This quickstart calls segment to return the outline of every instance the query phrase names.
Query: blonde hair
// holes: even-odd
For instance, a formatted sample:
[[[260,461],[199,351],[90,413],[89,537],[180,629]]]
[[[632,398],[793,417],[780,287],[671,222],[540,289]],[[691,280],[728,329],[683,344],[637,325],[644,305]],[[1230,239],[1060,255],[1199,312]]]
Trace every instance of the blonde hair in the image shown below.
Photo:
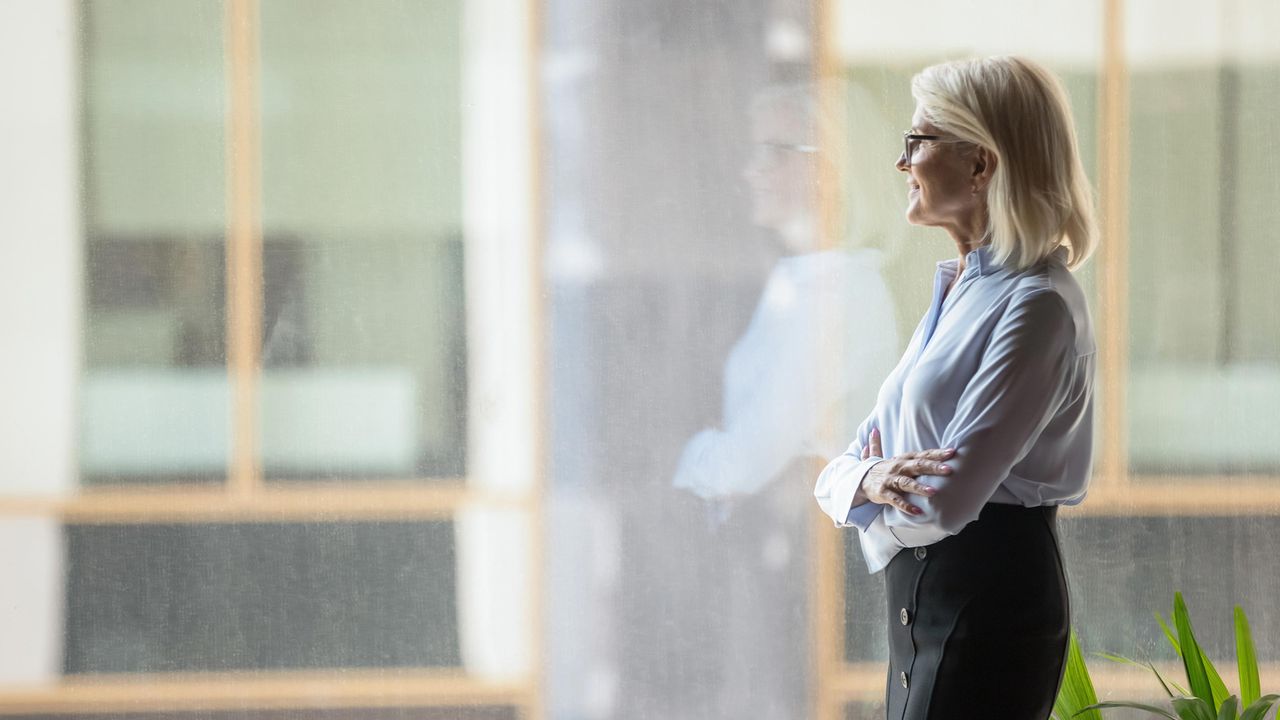
[[[1043,66],[1021,57],[999,56],[932,65],[912,79],[912,93],[927,119],[943,131],[983,147],[995,155],[996,164],[987,192],[988,215],[986,233],[998,262],[1023,270],[1045,259],[1061,245],[1069,249],[1067,266],[1073,270],[1083,265],[1098,244],[1092,193],[1080,160],[1074,123],[1067,96],[1059,80]]]

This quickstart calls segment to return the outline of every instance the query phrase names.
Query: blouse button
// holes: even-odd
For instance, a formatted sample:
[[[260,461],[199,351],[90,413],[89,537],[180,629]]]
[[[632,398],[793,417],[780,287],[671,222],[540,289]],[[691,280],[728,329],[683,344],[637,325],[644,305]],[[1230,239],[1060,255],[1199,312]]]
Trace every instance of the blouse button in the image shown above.
[[[923,547],[918,547],[913,550],[916,560],[924,560],[927,555],[927,550]]]
[[[900,613],[899,617],[902,625],[908,625],[910,618],[908,610],[905,608],[900,609]]]
[[[900,681],[903,688],[908,688],[909,685],[907,673],[904,671],[900,673]]]

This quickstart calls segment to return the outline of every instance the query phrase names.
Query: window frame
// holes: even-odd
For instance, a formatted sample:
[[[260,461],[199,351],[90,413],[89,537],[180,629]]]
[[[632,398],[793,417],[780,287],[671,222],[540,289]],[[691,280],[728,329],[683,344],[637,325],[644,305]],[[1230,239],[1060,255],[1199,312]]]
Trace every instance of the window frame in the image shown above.
[[[227,107],[224,164],[227,175],[226,278],[227,372],[231,387],[232,447],[225,481],[217,484],[119,485],[80,488],[63,495],[0,495],[0,518],[41,517],[66,525],[207,523],[304,523],[459,519],[467,514],[516,511],[525,522],[529,601],[523,621],[530,629],[530,669],[520,677],[472,677],[462,668],[412,668],[63,675],[55,685],[0,687],[0,715],[137,713],[182,711],[454,707],[459,705],[511,707],[522,718],[542,717],[541,678],[535,664],[541,655],[541,534],[544,439],[541,429],[546,377],[541,348],[545,318],[541,275],[540,177],[536,66],[540,51],[540,8],[537,0],[523,0],[519,8],[491,0],[464,2],[463,89],[471,104],[463,116],[486,114],[495,101],[506,104],[501,124],[473,119],[476,130],[497,130],[504,150],[521,152],[522,175],[504,163],[500,182],[472,182],[464,188],[463,203],[476,204],[467,191],[496,192],[520,202],[501,228],[486,227],[474,235],[464,208],[465,253],[491,257],[515,237],[530,260],[519,278],[495,263],[467,263],[468,382],[501,392],[515,387],[507,406],[487,413],[468,412],[467,440],[472,457],[494,452],[493,437],[499,429],[509,443],[513,427],[520,435],[519,450],[506,466],[468,467],[468,477],[431,477],[349,482],[292,480],[264,482],[258,438],[260,398],[263,254],[258,0],[224,0]],[[520,61],[500,79],[520,86],[511,99],[482,98],[493,72],[467,67],[497,47],[504,47]],[[532,359],[525,375],[494,377],[500,359],[484,356],[510,350],[515,343]],[[524,313],[512,313],[507,302],[512,292],[525,294]],[[493,176],[493,157],[476,162],[478,173]],[[514,467],[519,478],[494,477]],[[502,428],[488,428],[497,414]],[[464,136],[464,176],[468,171]]]

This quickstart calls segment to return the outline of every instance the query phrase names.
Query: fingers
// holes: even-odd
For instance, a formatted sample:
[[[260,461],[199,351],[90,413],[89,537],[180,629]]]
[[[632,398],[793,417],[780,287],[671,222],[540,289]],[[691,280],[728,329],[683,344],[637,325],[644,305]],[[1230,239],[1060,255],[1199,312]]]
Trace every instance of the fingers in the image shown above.
[[[883,453],[880,433],[878,429],[873,428],[870,435],[868,446],[870,450],[870,456],[877,457],[884,457]]]
[[[916,458],[921,459],[939,461],[948,460],[955,456],[956,452],[955,448],[949,448],[945,449],[934,449],[912,454]]]
[[[876,492],[868,493],[868,497],[874,502],[895,507],[901,511],[913,515],[920,515],[924,511],[907,501],[906,494],[932,496],[937,490],[906,476],[896,475],[884,479],[880,484]]]
[[[931,497],[937,493],[937,488],[924,484],[913,478],[899,475],[895,478],[894,486],[900,492]]]
[[[925,459],[917,459],[906,462],[899,472],[901,474],[916,477],[923,475],[948,475],[953,471],[950,466],[937,461]]]
[[[900,495],[894,495],[891,499],[890,504],[897,508],[901,511],[913,515],[920,515],[923,511],[919,508],[910,504]]]
[[[861,460],[867,460],[871,455],[871,448],[869,444],[863,447],[861,455]]]

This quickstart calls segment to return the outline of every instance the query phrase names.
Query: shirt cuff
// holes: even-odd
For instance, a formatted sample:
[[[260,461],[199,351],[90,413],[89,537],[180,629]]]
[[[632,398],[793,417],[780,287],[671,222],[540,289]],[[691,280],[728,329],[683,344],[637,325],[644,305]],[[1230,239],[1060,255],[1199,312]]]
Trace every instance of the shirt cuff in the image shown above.
[[[882,512],[884,506],[869,501],[861,490],[861,484],[869,470],[885,458],[872,457],[862,461],[850,472],[849,477],[851,481],[839,490],[835,499],[837,503],[836,507],[850,507],[844,522],[844,526],[854,526],[865,532],[878,515]]]
[[[876,573],[884,569],[904,546],[885,524],[883,512],[877,512],[869,526],[860,537],[862,552],[870,574]],[[884,505],[871,504],[882,509]]]

